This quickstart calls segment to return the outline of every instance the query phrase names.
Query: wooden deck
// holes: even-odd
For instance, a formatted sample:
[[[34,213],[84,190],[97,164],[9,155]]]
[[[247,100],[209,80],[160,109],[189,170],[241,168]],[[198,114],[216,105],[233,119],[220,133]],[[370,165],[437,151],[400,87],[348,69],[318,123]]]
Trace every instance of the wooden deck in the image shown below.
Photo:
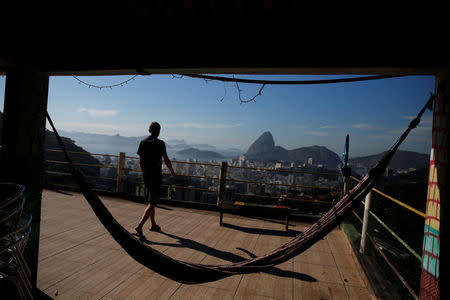
[[[376,299],[343,231],[337,229],[302,254],[287,262],[260,273],[234,276],[214,282],[194,285],[181,284],[161,276],[137,263],[124,252],[101,225],[82,196],[74,192],[59,193],[45,190],[43,195],[38,277],[37,287],[53,299],[123,299],[127,298],[142,299],[146,298],[153,299]],[[236,216],[225,214],[224,219],[227,227],[220,227],[218,213],[163,205],[157,211],[157,222],[162,226],[162,233],[148,232],[148,224],[143,228],[150,246],[176,259],[206,264],[229,263],[264,254],[291,239],[284,233],[283,222]],[[101,198],[119,222],[132,232],[143,212],[145,205],[109,197]],[[305,230],[310,224],[293,222],[292,230],[299,232]]]

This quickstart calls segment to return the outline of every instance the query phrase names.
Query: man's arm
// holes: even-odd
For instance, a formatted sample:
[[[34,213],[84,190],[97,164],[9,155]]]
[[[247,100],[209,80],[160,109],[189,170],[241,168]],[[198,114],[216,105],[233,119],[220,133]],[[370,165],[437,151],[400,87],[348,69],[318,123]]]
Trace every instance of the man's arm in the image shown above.
[[[168,168],[171,172],[171,177],[174,177],[175,175],[175,173],[170,160],[167,155],[168,154],[164,154],[163,157],[165,163]]]
[[[144,173],[143,162],[142,156],[139,156],[140,159],[139,162],[142,173],[143,171]]]

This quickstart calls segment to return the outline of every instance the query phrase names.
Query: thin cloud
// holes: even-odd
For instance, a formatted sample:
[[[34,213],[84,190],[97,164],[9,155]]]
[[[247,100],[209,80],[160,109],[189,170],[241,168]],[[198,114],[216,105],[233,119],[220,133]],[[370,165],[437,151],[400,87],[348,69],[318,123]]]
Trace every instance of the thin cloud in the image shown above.
[[[147,134],[148,124],[119,124],[94,123],[72,122],[55,122],[58,128],[67,131],[72,131],[90,133],[94,133],[111,135],[118,134],[125,136],[141,136]]]
[[[419,124],[427,125],[431,125],[433,120],[433,115],[431,114],[427,114],[423,116],[422,116]],[[401,117],[404,119],[409,120],[411,120],[410,121],[416,118],[416,116],[411,116],[405,115]]]
[[[309,127],[310,126],[302,125],[294,125],[291,127],[298,129],[305,129]]]
[[[319,136],[328,136],[328,132],[318,131],[305,131],[304,133],[308,135]]]
[[[325,125],[325,126],[320,127],[320,129],[333,129],[337,127],[335,126],[329,125]]]
[[[169,128],[176,127],[188,128],[205,129],[222,129],[233,128],[242,126],[242,123],[232,124],[212,123],[200,123],[193,122],[189,123],[183,123],[167,124],[166,127],[171,127]]]
[[[368,124],[362,123],[360,124],[355,124],[351,125],[352,128],[361,129],[368,129],[372,128],[372,126]]]
[[[420,126],[419,124],[419,126],[415,128],[412,130],[412,134],[417,133],[430,133],[430,135],[432,131],[432,127],[430,126]],[[407,128],[396,128],[398,129],[393,129],[387,132],[393,134],[398,134],[398,135],[403,133],[406,129]]]
[[[87,112],[90,116],[97,117],[113,116],[118,114],[119,111],[117,110],[100,110],[89,108],[80,108],[76,111],[81,113],[83,112]]]

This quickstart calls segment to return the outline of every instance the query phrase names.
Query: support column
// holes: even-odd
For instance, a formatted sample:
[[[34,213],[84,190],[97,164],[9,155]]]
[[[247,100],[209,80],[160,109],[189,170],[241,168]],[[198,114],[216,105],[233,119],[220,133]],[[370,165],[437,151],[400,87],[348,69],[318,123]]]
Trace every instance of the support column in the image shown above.
[[[448,73],[437,77],[438,95],[434,103],[433,116],[432,138],[430,160],[425,224],[424,229],[423,251],[422,258],[422,271],[420,287],[420,299],[449,299],[448,288],[448,260],[449,254],[448,249],[444,249],[448,236],[448,209],[445,208],[448,201],[448,172],[449,168],[448,163],[448,146],[450,122],[450,107],[449,90],[448,86],[444,88],[443,82],[450,81],[450,77]],[[445,282],[441,286],[440,282]]]
[[[367,233],[368,229],[370,205],[371,205],[372,191],[371,191],[366,195],[365,200],[365,204],[363,220],[360,247],[360,252],[361,254],[365,254],[366,247]]]
[[[32,216],[31,234],[25,252],[25,258],[32,273],[31,282],[34,288],[36,286],[38,259],[40,224],[41,204],[44,169],[45,137],[46,114],[49,78],[47,74],[43,74],[29,69],[17,68],[7,72],[5,90],[2,143],[2,149],[0,166],[1,180],[17,183],[25,186],[25,195],[26,199],[24,211]]]

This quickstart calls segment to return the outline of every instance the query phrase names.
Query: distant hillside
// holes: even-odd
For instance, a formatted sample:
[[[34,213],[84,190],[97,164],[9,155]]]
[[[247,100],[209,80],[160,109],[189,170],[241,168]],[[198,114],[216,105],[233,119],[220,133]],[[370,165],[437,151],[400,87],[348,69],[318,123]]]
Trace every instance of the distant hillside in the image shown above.
[[[205,150],[201,150],[194,148],[189,148],[181,151],[177,151],[175,155],[180,155],[187,158],[193,158],[201,160],[206,160],[221,159],[225,158],[223,155],[213,151]]]
[[[76,163],[90,164],[94,164],[99,165],[100,163],[96,158],[92,156],[86,151],[83,148],[76,145],[74,141],[66,137],[62,137],[64,143],[67,150],[69,151],[85,153],[86,154],[71,154],[72,160]],[[45,149],[53,149],[60,150],[60,147],[55,136],[53,132],[46,130],[45,133]],[[47,171],[63,172],[67,172],[69,171],[68,167],[62,164],[46,163],[45,167]],[[61,161],[65,161],[64,155],[60,152],[45,152],[45,160]],[[99,176],[99,167],[80,167],[84,174],[91,176]],[[2,128],[3,116],[2,112],[0,112],[0,139],[2,134]]]
[[[407,170],[410,168],[419,169],[428,166],[430,158],[428,154],[425,154],[409,151],[398,150],[393,157],[388,167],[391,170]],[[384,152],[379,154],[349,159],[349,162],[353,171],[362,175],[367,173],[369,169],[375,165],[387,152]]]
[[[99,160],[92,156],[80,146],[76,145],[74,141],[66,137],[62,137],[63,142],[67,150],[71,152],[80,152],[80,154],[69,153],[70,157],[75,163],[92,164],[100,165]],[[61,150],[60,146],[53,132],[46,130],[45,141],[46,149],[50,149]],[[66,161],[63,153],[59,152],[51,152],[45,152],[45,159],[48,160]],[[99,167],[83,167],[82,170],[86,175],[95,176],[99,176]],[[61,165],[48,163],[46,166],[47,170],[68,170],[68,168]]]
[[[325,167],[329,169],[337,169],[340,163],[340,159],[338,155],[334,152],[322,146],[312,146],[310,147],[304,147],[288,151],[289,160],[293,161],[297,161],[307,163],[309,158],[312,158],[314,165],[321,164]]]
[[[312,158],[314,165],[322,164],[325,168],[332,169],[336,169],[340,162],[339,156],[337,154],[323,146],[319,146],[303,147],[292,150],[287,150],[280,146],[276,146],[272,134],[268,131],[262,134],[249,148],[245,155],[250,159],[273,160],[295,161],[302,163],[308,163],[308,159]]]
[[[130,137],[118,135],[95,134],[70,131],[60,131],[61,134],[72,139],[80,146],[92,153],[117,154],[120,152],[125,152],[127,156],[138,156],[136,154],[140,141],[147,136]],[[202,150],[207,150],[219,152],[227,157],[235,157],[242,155],[243,151],[240,149],[235,149],[231,148],[227,149],[217,149],[215,146],[202,143],[201,144],[189,143],[182,139],[172,139],[166,140],[163,135],[162,140],[166,141],[165,142],[168,155],[173,158],[176,152],[191,148]]]
[[[382,187],[385,185],[406,184],[423,184],[427,185],[428,183],[429,167],[427,166],[416,170],[409,173],[396,175],[397,176],[388,176],[382,177],[378,183],[379,186]]]
[[[113,154],[117,154],[120,152],[124,152],[131,156],[136,156],[136,154],[140,141],[147,136],[133,137],[128,137],[122,136],[118,134],[114,135],[96,134],[77,132],[71,132],[61,131],[61,135],[62,134],[69,137],[82,147],[89,150],[92,153]]]

